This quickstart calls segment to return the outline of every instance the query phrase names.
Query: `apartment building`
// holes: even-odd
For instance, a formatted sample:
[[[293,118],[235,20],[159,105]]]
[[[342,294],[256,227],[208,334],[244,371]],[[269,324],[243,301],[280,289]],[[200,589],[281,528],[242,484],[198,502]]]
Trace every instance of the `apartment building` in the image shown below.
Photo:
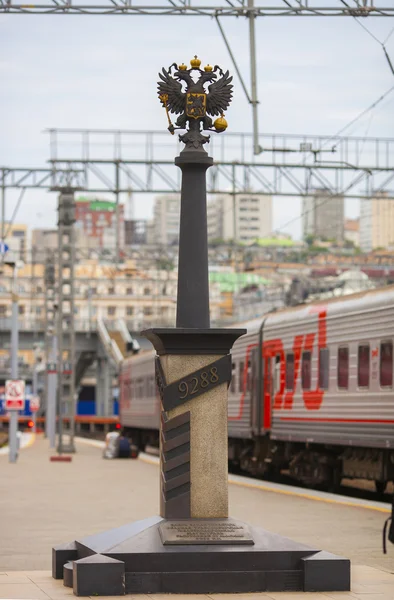
[[[361,200],[360,215],[360,247],[362,251],[369,252],[377,248],[388,248],[394,246],[394,201],[389,199],[387,192],[381,192],[369,200]]]
[[[341,195],[332,195],[329,190],[323,188],[314,190],[313,195],[302,197],[302,228],[303,238],[309,235],[319,238],[323,238],[332,239],[338,241],[343,241],[344,237],[344,197]]]
[[[272,197],[268,195],[257,195],[244,193],[235,195],[229,194],[217,196],[208,202],[207,210],[208,232],[208,240],[218,239],[226,241],[235,240],[238,242],[251,242],[261,237],[265,237],[271,234],[272,230]]]
[[[178,243],[179,239],[180,211],[180,195],[175,194],[171,195],[164,195],[156,197],[154,202],[153,219],[152,224],[148,233],[147,240],[159,245],[173,245]]]

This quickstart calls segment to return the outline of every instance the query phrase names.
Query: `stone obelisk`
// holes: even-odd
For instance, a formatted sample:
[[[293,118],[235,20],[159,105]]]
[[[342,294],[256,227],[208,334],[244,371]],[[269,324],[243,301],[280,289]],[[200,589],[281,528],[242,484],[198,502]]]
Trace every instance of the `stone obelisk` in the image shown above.
[[[185,110],[178,119],[180,128],[187,119],[188,131],[179,138],[186,146],[174,162],[182,172],[176,328],[172,329],[153,329],[144,332],[157,350],[156,375],[162,399],[161,440],[161,516],[168,519],[191,518],[228,518],[227,449],[227,393],[231,375],[230,349],[235,341],[246,330],[210,329],[206,183],[206,171],[214,162],[203,147],[210,139],[201,133],[201,128],[212,129],[212,120],[207,115],[207,102],[210,109],[209,97],[200,81],[210,82],[220,81],[223,97],[214,101],[220,103],[221,112],[228,106],[231,96],[231,78],[220,70],[221,76],[208,65],[204,70],[200,69],[200,61],[196,57],[191,62],[191,69],[175,68],[175,81],[186,81],[188,86],[183,94]],[[164,69],[159,86],[160,97],[166,107],[176,102],[173,79]],[[226,121],[221,116],[218,127]],[[178,93],[182,94],[178,83]]]

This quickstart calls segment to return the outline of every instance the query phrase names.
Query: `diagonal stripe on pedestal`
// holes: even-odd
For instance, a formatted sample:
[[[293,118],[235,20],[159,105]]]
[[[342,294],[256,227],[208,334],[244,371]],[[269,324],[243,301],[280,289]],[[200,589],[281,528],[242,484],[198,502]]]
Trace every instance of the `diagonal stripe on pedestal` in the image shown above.
[[[190,497],[190,412],[186,412],[170,420],[164,411],[161,418],[161,444],[162,470],[161,474],[162,482],[162,494],[161,498],[162,506],[162,514],[166,514],[166,518],[189,518],[191,514],[190,509],[191,504]]]

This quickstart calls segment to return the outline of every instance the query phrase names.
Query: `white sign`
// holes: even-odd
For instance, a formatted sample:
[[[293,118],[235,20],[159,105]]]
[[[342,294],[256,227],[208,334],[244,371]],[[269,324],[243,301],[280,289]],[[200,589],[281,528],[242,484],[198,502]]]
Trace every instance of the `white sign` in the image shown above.
[[[36,412],[39,410],[40,406],[40,400],[39,396],[31,396],[29,405],[30,407],[30,411],[32,412]]]
[[[7,380],[5,387],[5,410],[24,410],[25,406],[25,380]]]
[[[3,242],[0,242],[0,254],[5,254],[7,253],[9,249],[8,245]]]

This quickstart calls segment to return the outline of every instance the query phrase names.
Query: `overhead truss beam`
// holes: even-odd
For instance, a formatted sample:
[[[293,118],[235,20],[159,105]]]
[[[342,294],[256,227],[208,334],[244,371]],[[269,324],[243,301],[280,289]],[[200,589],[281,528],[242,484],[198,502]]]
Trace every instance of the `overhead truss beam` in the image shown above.
[[[84,187],[85,179],[85,173],[83,169],[75,169],[72,165],[68,164],[65,170],[54,168],[19,168],[0,167],[0,187],[25,189],[34,188],[49,189],[54,188],[71,187],[79,189]]]
[[[321,0],[307,0],[303,2],[296,0],[256,0],[253,6],[248,6],[248,0],[219,0],[211,3],[206,0],[156,0],[152,3],[148,0],[138,0],[134,3],[130,0],[86,0],[82,3],[74,3],[70,0],[44,0],[36,4],[22,4],[8,0],[0,0],[0,13],[17,14],[65,14],[69,15],[82,14],[164,16],[202,16],[219,17],[234,16],[238,17],[297,16],[334,16],[369,17],[394,16],[394,7],[391,0],[351,0],[345,5],[336,0],[325,0],[323,7]]]
[[[350,198],[371,198],[384,191],[386,197],[394,197],[394,138],[331,137],[288,134],[267,134],[260,137],[264,149],[258,160],[253,156],[253,135],[249,133],[229,133],[222,137],[211,136],[210,153],[214,159],[214,165],[207,173],[207,191],[212,194],[227,193],[268,194],[274,196],[308,196],[321,189],[333,195],[343,195]],[[180,192],[180,173],[169,156],[182,149],[166,132],[121,130],[51,129],[50,134],[50,167],[44,169],[0,168],[0,187],[53,189],[67,186],[97,193],[112,193],[117,200],[120,194],[140,193],[163,194]]]
[[[207,187],[207,194],[229,194],[233,188],[237,194],[282,196],[291,197],[311,196],[319,188],[333,195],[342,195],[348,198],[370,198],[385,192],[384,198],[394,199],[394,169],[380,168],[368,170],[336,165],[312,165],[269,163],[237,163],[216,161],[208,174]],[[81,169],[77,184],[78,189],[95,193],[130,194],[128,193],[175,194],[180,193],[180,182],[172,161],[117,160],[85,160],[80,162]],[[53,161],[54,170],[39,169],[36,177],[34,169],[24,169],[30,174],[31,180],[16,176],[12,168],[0,168],[0,187],[22,189],[41,189],[52,190],[60,185],[55,186],[51,183],[60,170],[64,174],[68,172],[70,162],[66,161]],[[120,176],[118,182],[110,176],[110,171],[118,164]],[[24,170],[16,169],[17,175]],[[79,161],[72,160],[74,165]],[[141,166],[145,171],[145,178]]]

